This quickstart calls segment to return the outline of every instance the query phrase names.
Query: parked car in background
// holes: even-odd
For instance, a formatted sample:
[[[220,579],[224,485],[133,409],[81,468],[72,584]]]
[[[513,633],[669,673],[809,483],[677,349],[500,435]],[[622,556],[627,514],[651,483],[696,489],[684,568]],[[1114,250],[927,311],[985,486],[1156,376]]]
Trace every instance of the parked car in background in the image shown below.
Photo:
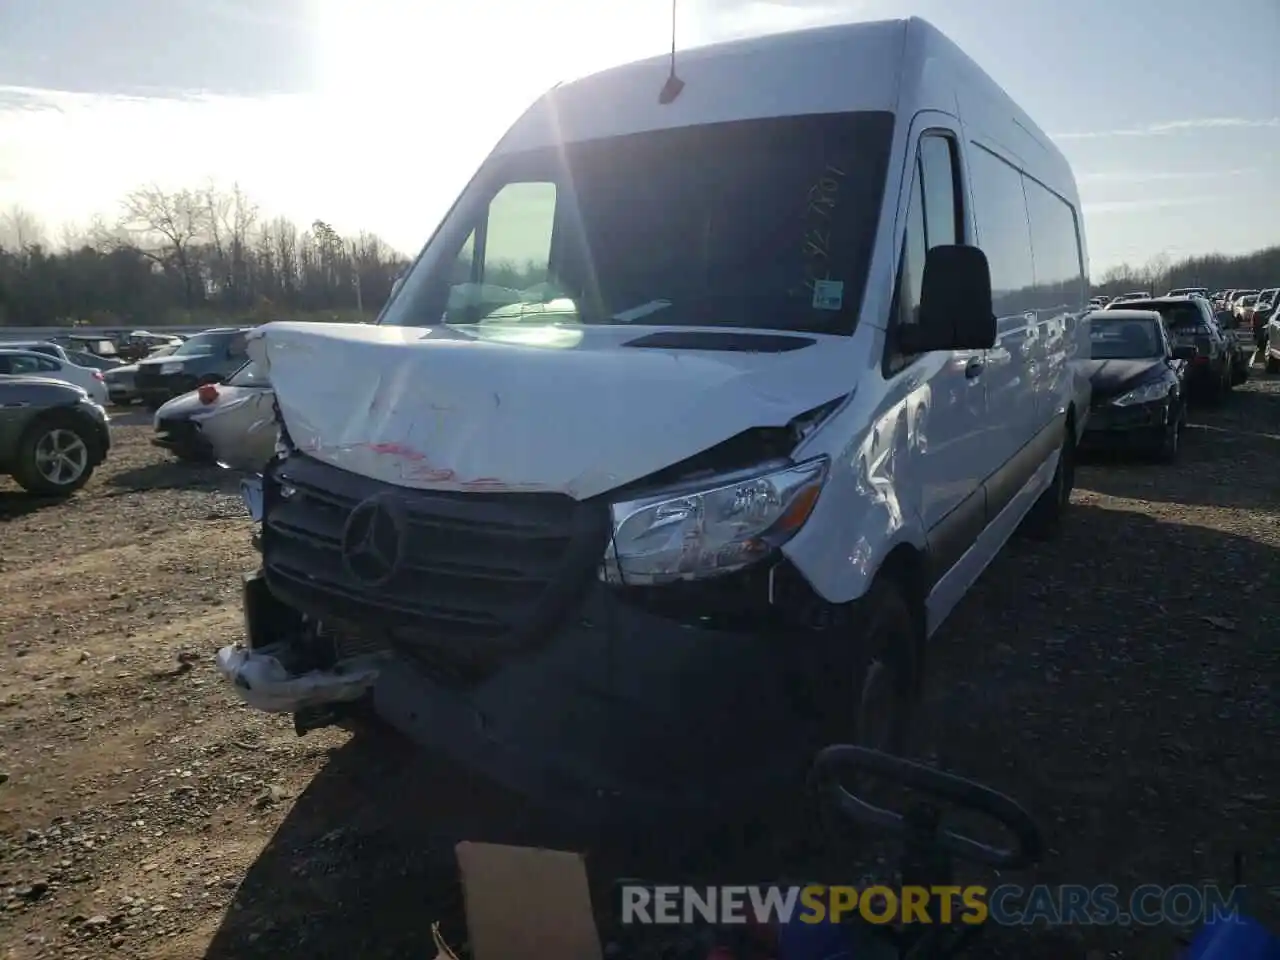
[[[1094,296],[1089,302],[1089,309],[1101,309],[1109,302],[1109,298],[1102,296]]]
[[[1257,299],[1257,293],[1240,296],[1233,302],[1233,313],[1238,320],[1247,320],[1251,314],[1251,310]]]
[[[1198,298],[1159,298],[1142,301],[1128,301],[1122,307],[1126,310],[1155,311],[1162,317],[1174,347],[1195,347],[1195,355],[1188,353],[1189,365],[1186,375],[1187,389],[1216,401],[1225,399],[1242,374],[1236,370],[1236,339],[1222,329],[1215,319],[1208,301]],[[1105,308],[1104,313],[1123,308],[1114,303]]]
[[[0,349],[29,351],[43,354],[67,362],[72,362],[65,348],[51,341],[35,340],[9,341],[0,339]]]
[[[1224,338],[1232,347],[1233,382],[1238,385],[1249,379],[1255,345],[1255,332],[1250,323],[1238,320],[1230,311],[1221,310],[1212,312],[1214,320],[1223,334]]]
[[[1126,303],[1131,301],[1151,299],[1152,295],[1149,291],[1140,291],[1121,294],[1113,298],[1108,305],[1112,305],[1120,303]]]
[[[108,453],[111,441],[106,411],[81,388],[65,382],[40,378],[0,376],[0,474],[8,475],[30,493],[47,496],[66,496],[81,488]]]
[[[99,370],[104,372],[124,365],[123,361],[117,357],[99,355],[71,348],[66,348],[65,353],[69,360],[77,365]]]
[[[119,360],[117,347],[115,342],[112,338],[97,334],[70,334],[54,337],[53,341],[70,352],[75,351],[90,354],[100,358]]]
[[[170,334],[157,334],[142,330],[136,330],[121,339],[117,349],[122,358],[130,362],[136,361],[144,358],[160,347],[165,346],[179,346],[185,338]]]
[[[1167,297],[1200,296],[1210,300],[1209,290],[1205,287],[1186,287],[1172,289],[1163,296]]]
[[[134,378],[136,392],[149,409],[156,410],[170,400],[196,389],[200,384],[217,382],[243,365],[248,359],[245,347],[247,328],[216,328],[197,335],[182,343],[166,357],[145,359],[138,362]]]
[[[96,403],[105,404],[108,400],[108,394],[102,372],[98,370],[77,365],[67,360],[61,360],[47,354],[31,351],[0,349],[0,377],[13,376],[37,377],[68,382],[83,389]]]
[[[115,405],[127,405],[141,399],[136,389],[135,380],[137,369],[137,362],[114,367],[104,372],[104,379],[107,386],[110,402]],[[155,348],[145,359],[151,359],[169,356],[181,345],[181,341]]]
[[[1091,359],[1087,367],[1092,389],[1092,407],[1082,442],[1085,446],[1121,446],[1153,455],[1167,462],[1176,459],[1180,448],[1180,437],[1186,420],[1185,381],[1188,360],[1196,354],[1194,346],[1173,347],[1159,312],[1130,309],[1119,309],[1090,313]]]
[[[215,461],[240,470],[261,471],[274,452],[278,431],[273,409],[274,395],[265,374],[257,364],[247,363],[221,383],[205,385],[192,392],[169,401],[155,413],[153,443],[170,451],[181,459],[195,461]]]
[[[1255,314],[1256,332],[1257,358],[1262,362],[1268,374],[1280,373],[1280,297],[1266,314]]]

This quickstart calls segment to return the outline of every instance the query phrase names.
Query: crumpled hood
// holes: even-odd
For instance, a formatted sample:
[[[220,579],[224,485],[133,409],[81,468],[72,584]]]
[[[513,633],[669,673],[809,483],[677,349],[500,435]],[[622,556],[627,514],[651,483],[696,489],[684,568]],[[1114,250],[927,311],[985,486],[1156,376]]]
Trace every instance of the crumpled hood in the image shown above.
[[[857,375],[848,337],[803,334],[812,345],[783,352],[649,349],[623,345],[648,334],[672,330],[660,327],[509,324],[422,328],[275,321],[250,333],[249,355],[267,368],[289,436],[299,450],[335,466],[404,487],[463,490],[557,491],[582,500],[647,476],[753,427],[785,426],[792,418],[851,391]]]
[[[1152,359],[1128,360],[1114,359],[1086,361],[1083,365],[1083,372],[1089,377],[1095,397],[1102,398],[1116,396],[1126,391],[1154,374],[1157,368],[1164,365],[1164,360]]]

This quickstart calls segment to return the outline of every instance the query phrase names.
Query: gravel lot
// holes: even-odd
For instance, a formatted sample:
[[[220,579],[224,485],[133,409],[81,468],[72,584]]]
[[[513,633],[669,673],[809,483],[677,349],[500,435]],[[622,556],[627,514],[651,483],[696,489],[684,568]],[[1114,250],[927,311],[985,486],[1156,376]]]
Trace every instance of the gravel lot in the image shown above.
[[[428,925],[454,898],[451,841],[507,802],[494,791],[388,740],[376,743],[331,729],[296,738],[288,721],[245,710],[216,678],[212,653],[239,634],[238,576],[253,565],[249,524],[229,475],[177,465],[147,443],[149,427],[133,413],[117,421],[112,458],[82,493],[67,504],[35,504],[4,479],[0,486],[0,957],[323,958],[432,956]],[[1250,381],[1223,408],[1195,411],[1177,468],[1105,461],[1081,468],[1070,527],[1058,546],[1014,542],[964,603],[934,645],[924,724],[932,752],[953,770],[991,783],[1022,800],[1045,825],[1051,850],[1045,863],[1022,882],[1229,882],[1233,852],[1245,851],[1247,879],[1264,888],[1280,883],[1277,646],[1280,612],[1280,378]],[[1080,929],[1036,934],[997,932],[1000,956],[1169,956],[1175,930]],[[1280,919],[1280,902],[1263,888],[1253,908],[1272,923]]]

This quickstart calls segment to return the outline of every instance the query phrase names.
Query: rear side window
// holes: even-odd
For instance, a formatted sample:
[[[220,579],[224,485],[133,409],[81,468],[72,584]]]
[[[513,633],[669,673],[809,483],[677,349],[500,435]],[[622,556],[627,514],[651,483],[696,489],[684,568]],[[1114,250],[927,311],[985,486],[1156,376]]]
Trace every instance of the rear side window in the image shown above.
[[[1039,304],[1043,310],[1060,305],[1069,310],[1078,310],[1086,295],[1086,284],[1074,211],[1066,202],[1037,182],[1023,177],[1032,235],[1033,267]]]
[[[997,317],[1015,316],[1032,308],[1031,292],[1035,281],[1031,249],[1032,242],[1022,175],[1018,170],[979,145],[974,143],[969,166],[977,232],[977,244],[987,256],[990,266],[994,306]]]

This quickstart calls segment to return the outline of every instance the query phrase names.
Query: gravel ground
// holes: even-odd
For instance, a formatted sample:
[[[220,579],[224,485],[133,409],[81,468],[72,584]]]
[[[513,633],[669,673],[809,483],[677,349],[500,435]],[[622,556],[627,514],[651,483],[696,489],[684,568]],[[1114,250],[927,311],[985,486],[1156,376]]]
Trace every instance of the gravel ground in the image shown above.
[[[297,739],[288,720],[249,712],[220,684],[211,661],[215,649],[239,636],[238,575],[253,566],[249,526],[229,474],[175,464],[148,444],[143,417],[119,417],[111,459],[81,494],[66,504],[39,504],[0,481],[0,958],[226,958],[432,956],[428,923],[456,903],[450,843],[503,808],[517,829],[525,822],[497,792],[402,746],[327,729]],[[1229,882],[1232,856],[1244,851],[1248,881],[1263,888],[1280,884],[1277,644],[1280,621],[1280,379],[1250,381],[1223,408],[1196,411],[1176,468],[1111,461],[1082,466],[1068,530],[1056,546],[1015,541],[964,602],[933,645],[923,724],[930,751],[952,770],[990,783],[1022,800],[1044,825],[1051,850],[1039,869],[1011,878],[1026,883]],[[1176,931],[1111,927],[996,934],[983,956],[1170,956]],[[1276,893],[1261,889],[1252,909],[1273,923],[1280,919]]]

